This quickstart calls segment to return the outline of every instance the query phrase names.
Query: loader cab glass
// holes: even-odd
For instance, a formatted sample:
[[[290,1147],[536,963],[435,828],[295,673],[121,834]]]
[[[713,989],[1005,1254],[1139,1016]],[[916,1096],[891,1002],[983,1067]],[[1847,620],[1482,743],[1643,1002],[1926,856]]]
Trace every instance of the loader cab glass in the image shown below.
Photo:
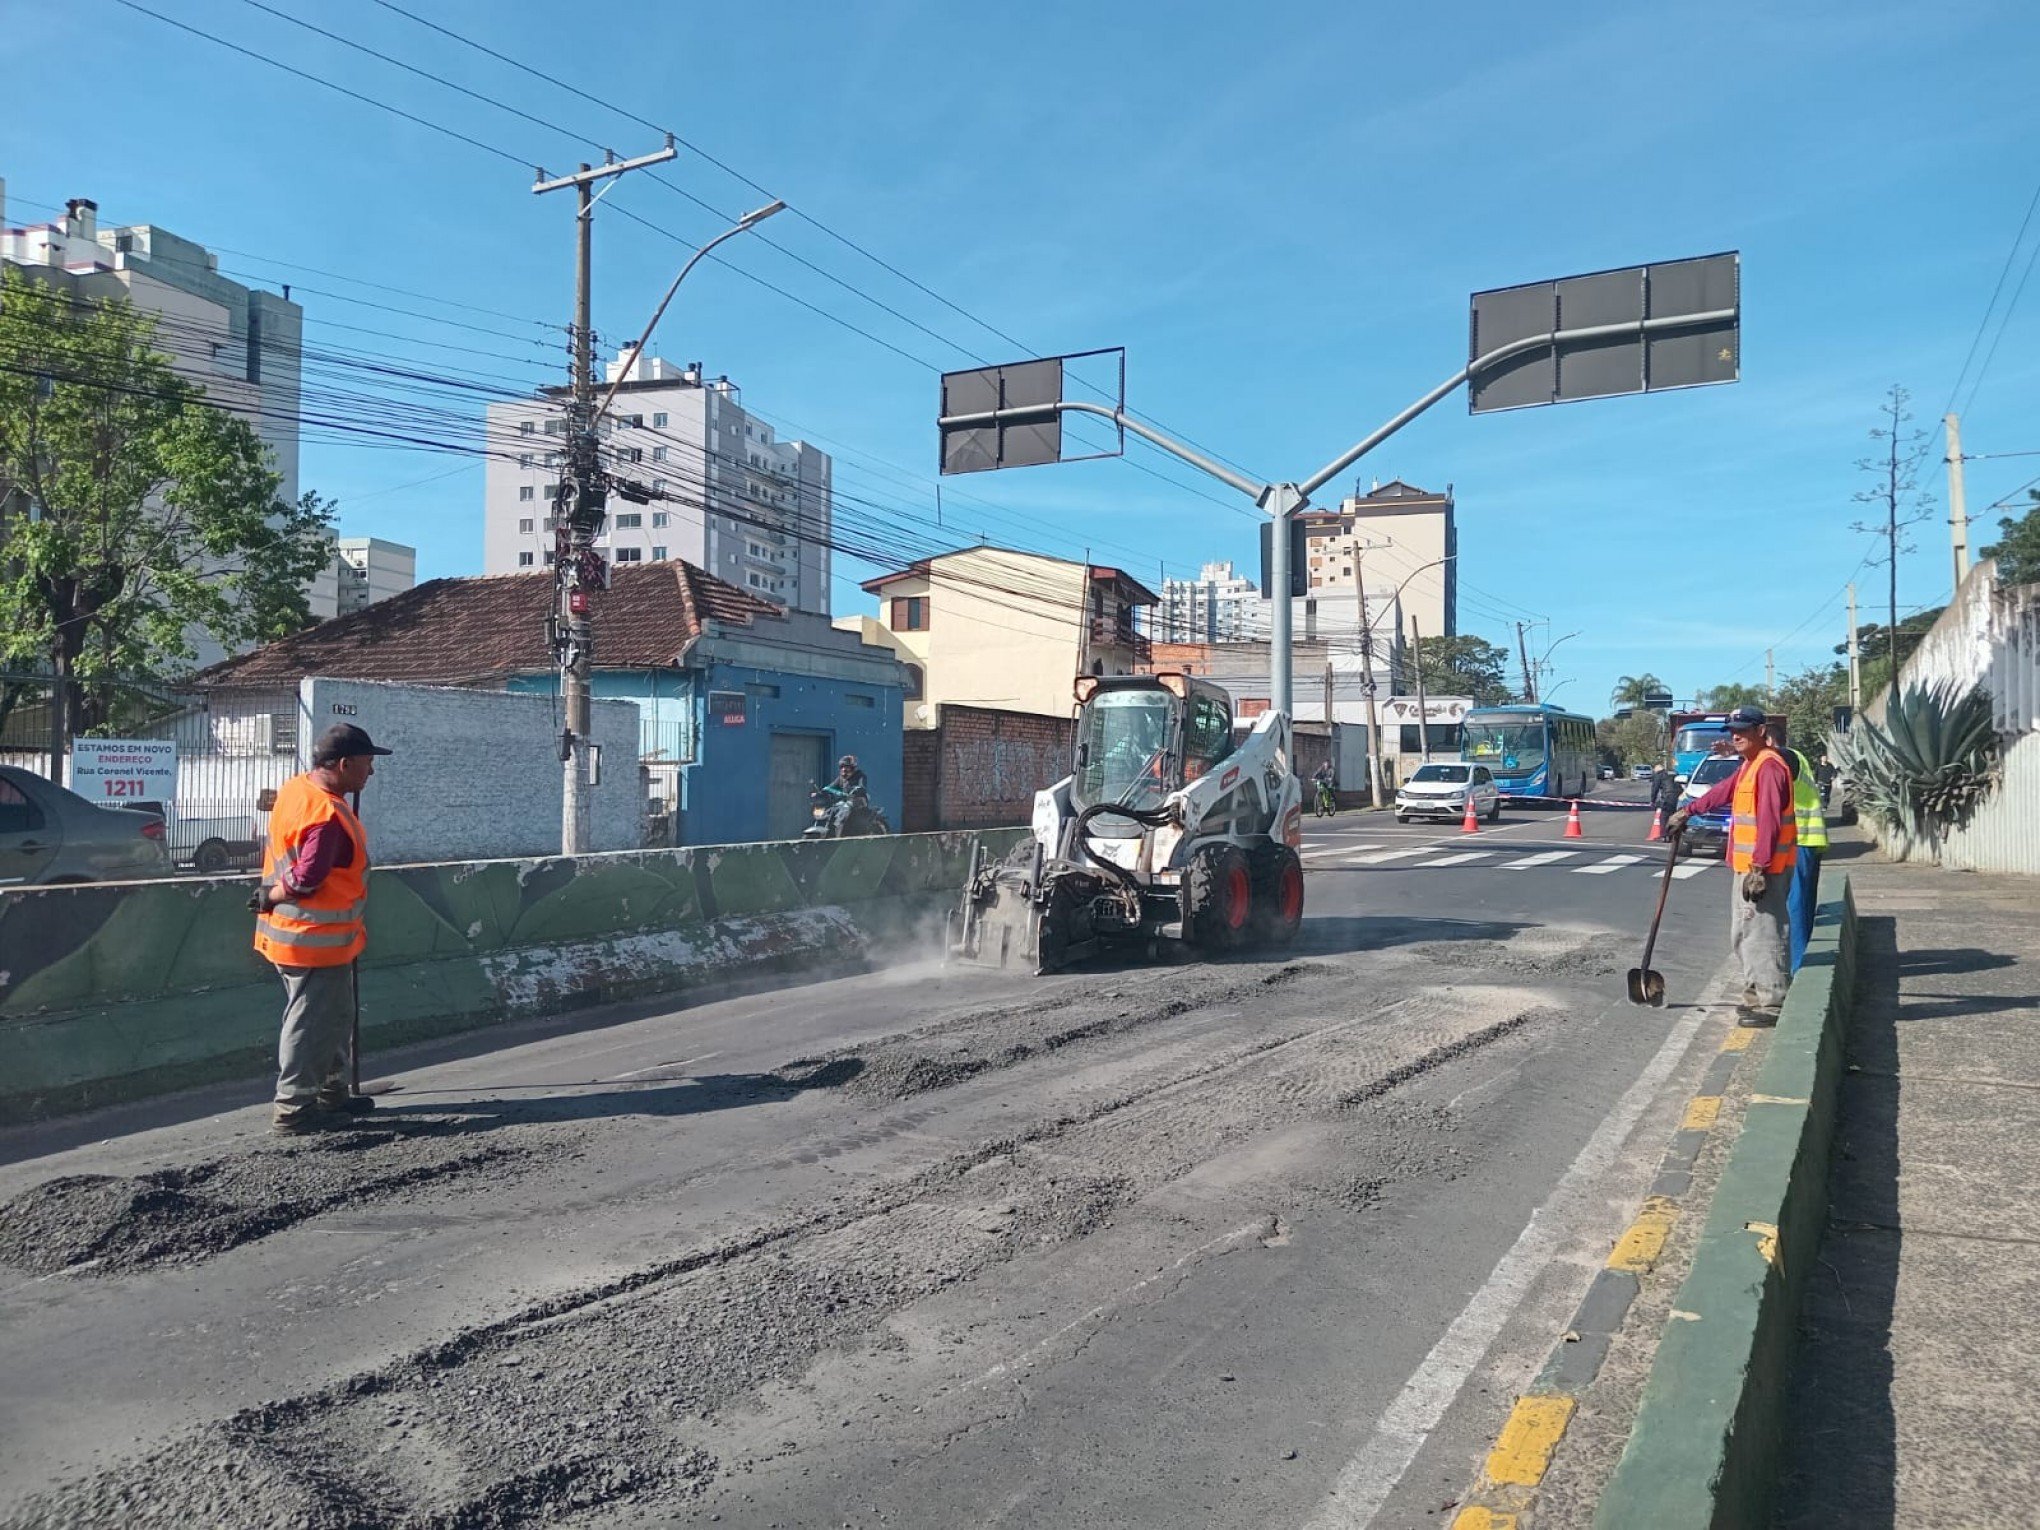
[[[1186,783],[1198,779],[1229,754],[1233,747],[1232,721],[1229,709],[1223,701],[1197,694],[1186,702],[1183,736],[1184,779]]]
[[[1155,809],[1178,784],[1172,759],[1173,735],[1180,702],[1160,689],[1099,689],[1084,706],[1079,723],[1077,768],[1072,796],[1079,808],[1109,801],[1140,809]],[[1103,835],[1137,831],[1129,820],[1101,820],[1092,832]]]

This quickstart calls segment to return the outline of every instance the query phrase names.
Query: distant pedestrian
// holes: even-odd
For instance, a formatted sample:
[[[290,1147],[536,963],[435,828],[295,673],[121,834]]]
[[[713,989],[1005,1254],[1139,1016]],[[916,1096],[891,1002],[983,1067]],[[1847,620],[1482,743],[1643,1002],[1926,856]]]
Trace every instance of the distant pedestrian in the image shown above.
[[[285,991],[273,1128],[288,1135],[313,1130],[337,1117],[367,1112],[374,1102],[350,1091],[348,1066],[355,997],[353,964],[366,945],[364,918],[369,861],[367,836],[348,797],[356,798],[374,773],[373,757],[391,754],[353,724],[337,724],[323,732],[314,749],[311,769],[284,783],[270,811],[254,948],[277,969]]]
[[[1767,730],[1773,747],[1779,750],[1794,771],[1793,794],[1796,830],[1796,861],[1788,898],[1791,972],[1796,973],[1803,962],[1815,918],[1822,858],[1829,841],[1823,812],[1824,794],[1814,770],[1802,752],[1784,747],[1781,729],[1771,724]]]
[[[1745,1023],[1776,1018],[1789,985],[1788,902],[1790,879],[1796,865],[1797,820],[1794,812],[1793,769],[1768,741],[1765,714],[1754,706],[1737,708],[1728,718],[1731,746],[1741,762],[1736,772],[1672,815],[1667,827],[1673,834],[1682,831],[1690,816],[1731,809],[1729,860],[1734,876],[1731,883],[1731,948],[1745,979],[1741,1002]]]
[[[1652,780],[1652,801],[1655,809],[1668,817],[1677,810],[1682,789],[1675,773],[1668,768],[1660,767],[1655,770]]]

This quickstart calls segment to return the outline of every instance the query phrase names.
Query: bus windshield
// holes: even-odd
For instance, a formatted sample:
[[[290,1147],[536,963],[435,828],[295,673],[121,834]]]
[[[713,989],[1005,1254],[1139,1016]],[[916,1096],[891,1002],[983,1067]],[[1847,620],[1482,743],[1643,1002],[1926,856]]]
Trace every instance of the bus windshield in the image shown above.
[[[1469,716],[1465,722],[1462,758],[1512,772],[1532,769],[1541,764],[1545,753],[1546,724],[1542,718],[1477,718]]]
[[[1083,708],[1079,738],[1079,762],[1072,795],[1080,807],[1108,801],[1142,809],[1158,807],[1171,787],[1168,755],[1175,698],[1160,690],[1129,689],[1101,691]],[[1117,825],[1101,820],[1096,833],[1124,832],[1128,822],[1120,819]]]

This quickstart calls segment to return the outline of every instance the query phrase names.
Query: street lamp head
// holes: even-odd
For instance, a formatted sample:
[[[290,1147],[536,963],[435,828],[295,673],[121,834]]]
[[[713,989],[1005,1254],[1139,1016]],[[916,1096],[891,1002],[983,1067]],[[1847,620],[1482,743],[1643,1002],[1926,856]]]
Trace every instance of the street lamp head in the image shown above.
[[[767,219],[784,210],[787,204],[782,200],[776,199],[767,205],[745,214],[739,221],[741,227],[748,228]]]

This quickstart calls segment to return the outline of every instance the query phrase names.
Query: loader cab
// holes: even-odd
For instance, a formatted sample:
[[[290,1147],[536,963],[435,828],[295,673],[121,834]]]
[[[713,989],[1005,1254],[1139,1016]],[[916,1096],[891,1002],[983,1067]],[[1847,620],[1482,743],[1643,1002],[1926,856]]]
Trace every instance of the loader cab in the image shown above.
[[[1222,689],[1178,673],[1142,676],[1080,676],[1075,687],[1079,708],[1071,799],[1078,811],[1105,801],[1150,811],[1230,754],[1233,744],[1230,700]],[[1134,837],[1142,831],[1132,820],[1109,817],[1095,820],[1091,833],[1100,838]]]

